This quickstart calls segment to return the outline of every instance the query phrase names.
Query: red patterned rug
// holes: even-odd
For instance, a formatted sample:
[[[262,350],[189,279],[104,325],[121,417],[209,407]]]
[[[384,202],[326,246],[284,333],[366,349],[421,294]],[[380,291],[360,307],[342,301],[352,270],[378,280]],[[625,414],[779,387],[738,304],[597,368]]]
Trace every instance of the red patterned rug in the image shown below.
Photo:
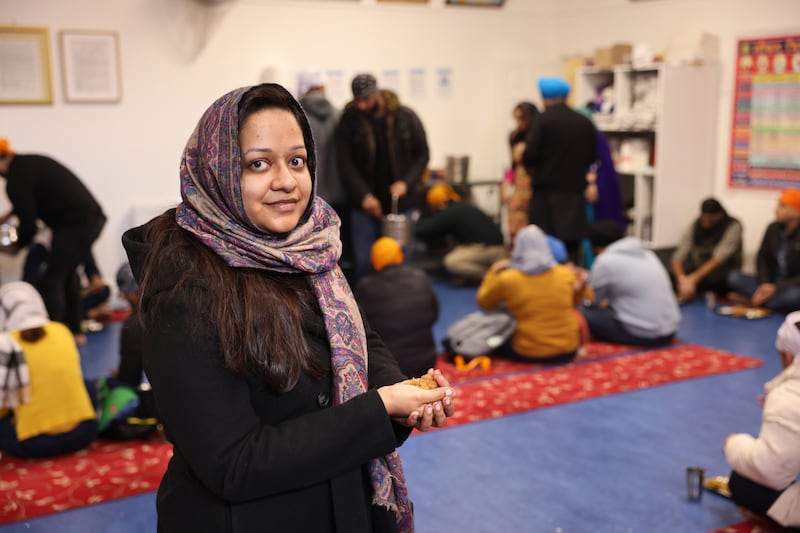
[[[172,453],[172,445],[166,442],[149,443],[140,441],[117,442],[97,441],[86,450],[45,460],[20,460],[4,456],[0,461],[0,524],[23,520],[75,508],[156,490]]]
[[[632,347],[595,343],[584,357],[572,363],[556,367],[542,365],[495,361],[488,373],[476,369],[460,376],[452,365],[440,367],[455,385],[458,404],[457,414],[448,422],[448,427],[560,404],[650,387],[667,383],[761,366],[763,361],[692,344],[629,354]],[[165,442],[148,443],[135,441],[123,442],[97,441],[87,450],[47,460],[19,460],[4,456],[0,461],[0,524],[8,523],[156,490],[172,452],[172,446]],[[755,530],[731,529],[730,533],[755,533]]]
[[[455,383],[457,394],[457,410],[445,428],[550,406],[652,387],[668,383],[762,366],[763,360],[741,356],[694,344],[678,346],[593,360],[581,360],[561,366],[528,365],[528,370],[504,374],[491,374],[479,379],[458,381],[454,370],[445,372],[446,377]]]
[[[552,365],[537,363],[517,362],[500,358],[492,359],[491,366],[488,371],[484,370],[479,366],[466,370],[459,370],[452,362],[448,361],[447,357],[444,353],[439,356],[435,365],[450,381],[453,385],[491,377],[505,376],[517,373],[526,372],[537,369],[552,368]],[[641,347],[594,341],[590,341],[586,346],[586,352],[578,357],[570,365],[589,360],[620,355],[627,353],[643,351]]]

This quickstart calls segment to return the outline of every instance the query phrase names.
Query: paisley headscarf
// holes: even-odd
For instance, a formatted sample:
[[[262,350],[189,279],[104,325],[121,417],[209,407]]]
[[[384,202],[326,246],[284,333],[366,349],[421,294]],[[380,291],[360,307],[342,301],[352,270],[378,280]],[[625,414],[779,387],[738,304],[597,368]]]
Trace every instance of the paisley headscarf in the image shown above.
[[[547,271],[553,268],[556,264],[555,260],[546,236],[538,226],[532,224],[523,228],[516,234],[509,266],[510,268],[517,269],[529,275],[539,274]]]
[[[247,217],[242,200],[240,181],[242,165],[239,143],[238,120],[238,103],[249,87],[243,87],[222,95],[202,116],[184,151],[180,171],[182,201],[176,211],[177,223],[198,238],[232,267],[248,267],[280,272],[307,274],[323,315],[331,351],[334,403],[338,405],[368,390],[366,334],[357,304],[337,262],[341,253],[339,234],[340,221],[332,208],[314,194],[297,227],[285,234],[275,234],[258,229]],[[395,511],[400,532],[413,532],[413,520],[400,458],[396,450],[390,454],[372,460],[368,468],[374,492],[372,502]],[[309,158],[309,170],[314,181],[315,167],[313,158]],[[307,150],[313,153],[313,139],[305,138]],[[281,86],[271,85],[276,89],[292,98]]]

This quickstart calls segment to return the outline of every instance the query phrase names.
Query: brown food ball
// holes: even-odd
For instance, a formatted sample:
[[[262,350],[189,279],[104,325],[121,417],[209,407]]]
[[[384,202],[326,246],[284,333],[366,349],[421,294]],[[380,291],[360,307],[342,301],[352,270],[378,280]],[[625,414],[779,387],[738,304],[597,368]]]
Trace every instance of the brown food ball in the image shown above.
[[[436,381],[433,377],[428,374],[426,374],[418,378],[411,378],[404,383],[411,385],[419,387],[425,389],[434,389],[440,387]]]

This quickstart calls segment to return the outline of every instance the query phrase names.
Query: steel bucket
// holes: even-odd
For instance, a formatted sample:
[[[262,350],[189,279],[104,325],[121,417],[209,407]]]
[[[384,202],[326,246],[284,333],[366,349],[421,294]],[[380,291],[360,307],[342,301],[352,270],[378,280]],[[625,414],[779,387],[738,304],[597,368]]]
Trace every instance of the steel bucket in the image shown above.
[[[407,245],[411,240],[411,221],[409,217],[403,214],[398,214],[398,196],[392,196],[392,213],[385,215],[381,221],[382,235],[396,240],[403,246]]]

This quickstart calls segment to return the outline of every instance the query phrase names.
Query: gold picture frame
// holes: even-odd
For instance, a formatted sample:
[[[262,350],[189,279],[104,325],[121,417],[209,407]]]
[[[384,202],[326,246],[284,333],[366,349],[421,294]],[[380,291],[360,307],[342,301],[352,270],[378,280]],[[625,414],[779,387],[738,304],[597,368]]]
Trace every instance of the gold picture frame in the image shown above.
[[[446,0],[446,5],[459,6],[466,6],[489,7],[503,7],[505,0]]]
[[[18,105],[39,104],[52,104],[52,83],[50,71],[49,38],[48,28],[35,27],[0,26],[0,104]]]
[[[118,103],[121,99],[121,81],[119,48],[117,32],[111,31],[98,31],[66,30],[60,32],[61,63],[62,69],[62,81],[65,101],[71,103]]]

